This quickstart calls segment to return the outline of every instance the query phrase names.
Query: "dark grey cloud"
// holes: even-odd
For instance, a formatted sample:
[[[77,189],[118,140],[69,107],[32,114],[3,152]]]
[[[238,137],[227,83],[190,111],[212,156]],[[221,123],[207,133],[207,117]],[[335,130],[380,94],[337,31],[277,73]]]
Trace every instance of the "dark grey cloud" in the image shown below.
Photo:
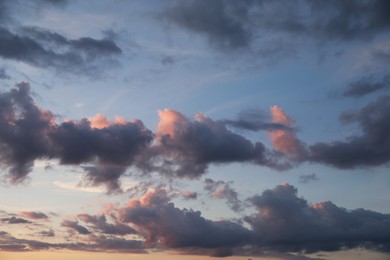
[[[163,14],[163,18],[193,32],[206,36],[209,42],[216,47],[224,49],[247,47],[251,38],[251,34],[239,20],[234,17],[238,12],[246,12],[247,6],[246,8],[247,2],[227,1],[177,1],[166,10]]]
[[[145,195],[142,200],[134,200],[126,207],[119,209],[119,216],[120,220],[126,223],[131,223],[146,239],[145,243],[150,246],[160,244],[169,248],[202,248],[215,249],[214,254],[219,255],[221,251],[231,254],[231,250],[227,251],[225,249],[241,245],[250,240],[252,235],[250,231],[235,222],[227,221],[214,221],[208,220],[202,217],[200,212],[185,209],[183,210],[176,208],[164,190],[156,190]]]
[[[309,147],[311,153],[310,158],[311,161],[323,163],[342,169],[349,169],[359,167],[366,167],[382,165],[390,162],[390,114],[387,112],[390,111],[390,96],[381,96],[363,108],[357,111],[349,111],[340,117],[345,122],[355,122],[359,124],[362,134],[349,137],[346,141],[337,141],[330,143],[317,143]]]
[[[99,69],[99,59],[105,59],[112,60],[114,56],[121,54],[122,50],[117,46],[115,42],[109,39],[96,39],[85,37],[74,40],[69,39],[58,33],[35,27],[24,27],[18,32],[13,32],[5,27],[0,27],[0,56],[4,59],[9,59],[24,62],[37,67],[54,69],[58,72],[68,72],[80,74],[84,73],[92,75]]]
[[[263,111],[258,109],[251,109],[242,111],[238,114],[237,119],[233,120],[229,119],[220,120],[226,125],[241,129],[254,131],[265,130],[288,130],[292,131],[293,129],[286,125],[278,123],[273,123],[269,115]]]
[[[103,128],[94,128],[87,119],[65,122],[57,124],[55,118],[51,112],[39,108],[34,102],[31,96],[29,83],[24,82],[19,84],[8,92],[0,93],[0,145],[2,149],[0,153],[0,159],[3,168],[8,169],[10,182],[15,183],[23,181],[32,168],[36,159],[45,158],[49,159],[58,158],[62,164],[71,165],[90,164],[84,167],[87,174],[85,178],[86,182],[95,185],[106,184],[109,190],[113,190],[119,187],[119,178],[126,168],[132,164],[135,158],[142,150],[147,148],[153,139],[153,133],[145,128],[141,121],[124,122],[120,124],[114,123]]]
[[[81,214],[77,215],[77,220],[65,220],[60,224],[72,234],[81,234],[89,243],[49,243],[36,240],[18,239],[8,233],[0,231],[0,250],[11,251],[23,251],[57,249],[106,252],[134,252],[143,253],[147,249],[174,250],[181,254],[208,255],[220,257],[234,255],[259,256],[279,256],[288,259],[311,259],[303,257],[294,258],[288,254],[299,252],[311,253],[321,251],[334,251],[352,248],[364,248],[372,250],[389,252],[390,238],[390,215],[363,209],[347,210],[328,201],[310,204],[304,198],[298,197],[296,188],[288,183],[266,190],[259,195],[251,196],[248,201],[257,211],[237,222],[229,220],[214,221],[202,217],[201,212],[188,209],[180,209],[173,203],[168,192],[160,189],[149,191],[140,198],[131,200],[124,206],[115,206],[98,215]],[[55,235],[52,229],[48,228],[33,235],[43,237],[51,237]],[[137,240],[124,239],[129,235],[137,236]],[[80,220],[86,225],[80,225]],[[68,241],[73,240],[68,236]],[[8,224],[7,219],[3,223]]]
[[[133,240],[129,240],[121,238],[97,237],[91,237],[89,243],[84,243],[80,242],[76,243],[51,243],[35,240],[23,239],[19,239],[6,232],[0,231],[0,250],[4,251],[21,252],[44,250],[57,249],[55,250],[62,249],[79,251],[98,252],[109,252],[132,253],[146,253],[141,241]]]
[[[78,225],[78,221],[67,220],[63,220],[61,224],[62,227],[66,227],[67,228],[72,232],[77,232],[78,234],[85,235],[91,234],[91,231],[90,231],[85,227],[79,224]]]
[[[65,122],[57,126],[55,131],[51,131],[50,135],[53,145],[53,156],[60,159],[60,164],[73,165],[78,165],[82,163],[93,163],[93,165],[81,167],[86,171],[85,181],[90,184],[95,185],[105,184],[110,191],[118,190],[120,186],[119,177],[125,172],[127,167],[133,164],[135,159],[142,151],[148,147],[153,139],[153,133],[145,128],[142,122],[138,121],[130,122],[123,124],[114,124],[101,129],[92,127],[90,123],[86,118],[77,122]]]
[[[297,189],[291,185],[286,184],[277,186],[271,190],[266,190],[260,195],[253,196],[249,201],[258,209],[258,213],[245,219],[252,226],[253,230],[257,237],[257,245],[268,248],[290,252],[306,250],[306,252],[325,251],[335,251],[344,248],[366,247],[379,249],[390,242],[390,230],[387,228],[390,224],[390,214],[384,214],[362,209],[348,210],[337,206],[329,201],[309,205],[306,200],[297,196]]]
[[[318,176],[314,173],[310,173],[312,174],[300,175],[299,178],[299,182],[303,184],[307,184],[313,182],[315,182],[319,180]]]
[[[17,218],[19,217],[11,216],[13,217],[2,218],[1,217],[0,222],[8,224],[30,224],[31,222],[23,218]]]
[[[222,181],[215,181],[209,178],[207,178],[204,182],[204,188],[213,198],[224,199],[227,201],[227,204],[233,211],[238,212],[242,211],[244,207],[243,208],[243,203],[238,197],[238,193],[231,187],[230,183],[229,183]]]
[[[51,230],[46,230],[38,232],[37,235],[41,237],[55,237],[55,233],[54,231],[50,229]]]
[[[160,117],[160,121],[156,135],[156,139],[159,143],[150,151],[155,154],[150,156],[154,165],[148,166],[155,170],[170,175],[194,178],[204,174],[209,164],[229,163],[234,162],[248,162],[277,168],[277,163],[273,162],[272,158],[268,158],[266,149],[262,143],[258,142],[254,143],[247,139],[243,136],[228,130],[223,122],[213,120],[201,114],[197,114],[194,120],[190,120],[180,113],[175,111],[167,109],[159,112]]]
[[[107,235],[118,235],[137,234],[137,231],[125,224],[116,222],[117,223],[109,223],[106,216],[105,215],[101,215],[95,216],[87,214],[80,214],[76,216],[80,220],[88,224],[88,226],[96,232],[98,232]]]
[[[343,93],[343,96],[357,98],[382,90],[384,90],[390,88],[390,74],[383,76],[383,78],[379,81],[375,81],[373,75],[368,76],[351,83],[348,87]]]
[[[163,14],[164,18],[182,28],[206,37],[210,43],[220,49],[258,48],[256,41],[269,33],[282,35],[281,39],[288,42],[293,39],[286,39],[291,36],[308,37],[320,42],[331,40],[347,41],[352,40],[365,40],[386,32],[390,29],[390,20],[387,15],[390,10],[390,4],[385,0],[355,1],[319,1],[303,0],[293,2],[286,0],[273,1],[269,0],[241,1],[221,0],[213,1],[174,1]]]
[[[28,83],[24,82],[19,84],[8,92],[0,93],[0,145],[2,149],[0,156],[0,160],[5,167],[9,169],[10,179],[12,183],[17,183],[23,180],[31,170],[34,160],[42,157],[48,154],[50,141],[48,140],[47,135],[50,128],[50,120],[54,118],[50,111],[41,110],[35,105],[33,100],[30,95],[30,87]]]

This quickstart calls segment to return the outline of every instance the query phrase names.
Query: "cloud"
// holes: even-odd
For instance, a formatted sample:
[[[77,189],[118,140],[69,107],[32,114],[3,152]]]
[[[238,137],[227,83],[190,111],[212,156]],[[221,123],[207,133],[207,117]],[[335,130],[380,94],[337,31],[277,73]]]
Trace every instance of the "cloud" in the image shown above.
[[[198,195],[198,193],[196,192],[186,191],[182,191],[181,194],[185,200],[197,199]]]
[[[229,248],[241,245],[251,239],[251,232],[245,228],[234,222],[228,221],[214,221],[208,220],[202,217],[200,212],[185,209],[183,210],[176,208],[164,190],[156,190],[148,193],[140,199],[130,201],[126,207],[119,209],[119,219],[126,223],[131,223],[146,238],[145,243],[150,246],[153,245],[158,246],[158,244],[170,248],[194,248],[217,249],[216,254],[222,249]]]
[[[293,3],[287,0],[273,1],[269,0],[255,1],[239,1],[220,0],[209,2],[189,1],[177,1],[167,7],[161,16],[166,20],[188,31],[205,37],[212,46],[219,50],[240,50],[244,49],[251,50],[263,57],[269,54],[261,44],[272,35],[279,43],[288,42],[275,49],[277,56],[280,52],[285,57],[285,46],[290,46],[293,39],[311,39],[317,42],[338,41],[366,40],[389,31],[390,27],[390,20],[387,14],[390,10],[390,4],[385,0],[359,1],[316,1],[304,0]]]
[[[67,228],[71,231],[74,232],[74,231],[78,233],[78,234],[85,235],[91,234],[91,232],[86,228],[85,227],[78,224],[78,221],[67,220],[63,220],[61,224],[62,227],[66,227]]]
[[[0,79],[10,79],[10,76],[7,74],[5,69],[4,68],[0,68]]]
[[[121,54],[122,50],[117,46],[115,42],[109,39],[94,39],[89,37],[85,37],[74,40],[68,39],[63,35],[40,28],[36,27],[23,27],[17,32],[13,32],[5,27],[0,27],[0,55],[2,58],[24,62],[36,67],[45,68],[51,68],[56,70],[57,72],[82,73],[91,75],[97,71],[100,66],[95,62],[101,59],[110,59],[114,56]]]
[[[373,78],[373,75],[367,76],[369,77],[364,77],[350,84],[347,89],[343,92],[343,96],[357,98],[359,98],[377,91],[384,90],[390,88],[390,74],[386,74],[388,75],[383,76],[382,80],[375,82]]]
[[[107,221],[107,217],[104,215],[95,216],[87,214],[80,214],[76,216],[80,220],[88,224],[90,228],[91,228],[96,231],[106,235],[118,235],[137,234],[137,233],[134,229],[129,226],[122,223],[108,223]]]
[[[322,250],[329,251],[336,251],[342,248],[371,247],[379,249],[389,243],[390,239],[390,232],[387,228],[390,223],[390,215],[362,209],[348,210],[339,207],[329,201],[322,202],[309,205],[306,200],[297,196],[297,189],[289,184],[284,184],[275,187],[271,190],[266,190],[260,195],[253,196],[248,200],[257,208],[258,213],[252,216],[246,217],[246,221],[250,224],[257,238],[256,243],[260,246],[289,252],[293,252],[305,250],[307,252],[314,252]]]
[[[357,111],[349,111],[341,116],[342,121],[349,123],[354,122],[359,124],[362,134],[349,137],[346,141],[337,141],[330,143],[317,143],[309,147],[311,153],[310,158],[311,161],[323,163],[342,169],[349,169],[359,167],[369,167],[387,164],[390,160],[390,144],[389,140],[390,126],[390,116],[388,112],[390,109],[390,96],[381,96],[367,105],[363,108]]]
[[[271,139],[271,143],[275,150],[280,153],[293,159],[298,160],[302,160],[306,155],[306,150],[304,145],[296,136],[294,132],[289,130],[283,129],[278,129],[276,130],[269,130],[268,133]],[[276,106],[271,106],[272,123],[277,124],[284,125],[290,128],[294,127],[293,126],[294,122],[280,107]]]
[[[25,219],[21,218],[19,218],[12,216],[13,217],[6,218],[2,218],[1,217],[0,222],[10,224],[27,224],[31,223],[31,222]]]
[[[193,120],[188,119],[182,114],[173,110],[166,109],[159,112],[160,119],[156,133],[156,138],[157,144],[154,148],[156,153],[161,157],[159,170],[164,171],[168,174],[173,174],[183,177],[198,177],[206,171],[208,164],[214,163],[249,162],[270,166],[273,166],[266,156],[265,146],[259,142],[253,143],[241,135],[232,132],[225,127],[224,123],[213,120],[200,113],[196,114]]]
[[[78,166],[84,171],[82,183],[93,186],[105,185],[108,192],[122,192],[121,177],[131,169],[149,175],[155,173],[168,177],[198,178],[205,173],[211,164],[240,163],[248,163],[280,170],[288,169],[298,163],[308,161],[331,165],[342,169],[363,166],[375,166],[387,163],[390,158],[390,149],[387,141],[389,130],[388,106],[390,97],[382,96],[359,111],[349,111],[342,114],[340,118],[345,123],[357,122],[360,126],[363,134],[354,136],[343,142],[306,144],[297,138],[292,119],[280,108],[276,106],[271,107],[272,124],[264,127],[271,138],[272,149],[268,149],[260,142],[252,142],[242,135],[227,128],[227,120],[216,121],[198,112],[192,120],[177,111],[166,109],[159,112],[160,120],[155,133],[145,127],[141,120],[129,121],[119,117],[111,120],[99,114],[94,117],[58,122],[52,112],[41,108],[35,104],[30,92],[29,82],[21,82],[8,92],[0,93],[0,166],[7,171],[6,178],[14,185],[25,180],[37,159],[58,159],[60,164]],[[234,201],[234,191],[227,186],[221,187],[220,197],[227,198],[233,210],[240,209]]]
[[[251,109],[243,111],[238,114],[238,118],[235,120],[228,119],[220,120],[226,125],[241,129],[253,131],[266,130],[293,130],[289,126],[279,123],[272,122],[268,114],[261,110],[255,109]]]
[[[139,253],[145,253],[147,252],[143,249],[141,241],[134,240],[130,240],[118,238],[106,238],[94,237],[87,243],[78,242],[72,243],[49,243],[36,240],[23,239],[19,239],[14,237],[10,234],[6,232],[0,231],[0,249],[3,251],[22,252],[43,250],[56,249],[63,249],[80,251],[97,252]]]
[[[315,173],[311,173],[311,174],[304,175],[300,175],[299,178],[299,182],[303,184],[309,184],[307,183],[318,181],[319,179]]]
[[[239,3],[232,1],[218,1],[207,2],[197,1],[187,1],[177,2],[165,10],[162,17],[170,22],[171,22],[190,31],[206,36],[209,42],[217,48],[228,49],[247,47],[251,37],[250,33],[239,20],[234,17],[235,13],[246,10],[246,2]]]
[[[47,220],[48,218],[49,217],[45,214],[41,212],[21,212],[20,215],[21,216],[25,218],[36,220]]]
[[[30,86],[26,81],[18,84],[15,88],[8,92],[0,94],[0,144],[2,151],[0,154],[0,159],[3,167],[9,168],[10,179],[12,183],[17,183],[23,180],[31,169],[35,160],[48,154],[50,141],[47,136],[50,128],[54,119],[53,114],[49,111],[39,109],[34,103],[30,95]]]
[[[238,193],[232,188],[230,184],[223,181],[215,181],[209,178],[207,178],[204,182],[204,188],[213,198],[224,199],[227,201],[227,205],[235,212],[239,212],[243,210],[243,203],[238,197]]]
[[[387,252],[390,241],[390,232],[387,227],[390,223],[390,215],[363,209],[348,210],[328,201],[309,204],[306,199],[299,197],[297,189],[293,186],[286,183],[264,191],[258,195],[251,196],[247,201],[257,212],[236,221],[226,220],[210,220],[202,216],[201,212],[190,209],[179,209],[172,201],[169,192],[161,189],[150,190],[141,197],[131,200],[124,206],[111,206],[98,215],[79,214],[73,219],[66,219],[61,222],[61,226],[67,229],[71,235],[66,237],[67,243],[48,243],[37,240],[19,239],[6,232],[0,231],[0,249],[7,251],[22,251],[60,249],[105,252],[136,252],[141,253],[148,249],[161,250],[173,250],[180,254],[223,256],[235,255],[248,256],[284,256],[289,259],[289,253],[312,253],[320,251],[337,251],[342,249],[363,248],[370,250]],[[61,238],[61,232],[54,234],[53,228],[45,226],[45,230],[33,234],[32,236]],[[14,221],[10,219],[0,221],[6,224],[16,223],[29,224],[30,222]],[[218,182],[210,182],[212,186]]]
[[[49,159],[58,158],[61,164],[72,165],[79,165],[83,163],[91,163],[83,168],[87,173],[85,181],[93,185],[107,184],[108,189],[117,189],[119,185],[118,179],[133,162],[138,153],[149,145],[153,138],[153,133],[144,127],[142,121],[122,122],[114,122],[104,128],[93,128],[90,121],[83,119],[79,121],[70,121],[57,124],[54,115],[49,111],[41,109],[35,104],[30,94],[30,85],[26,82],[17,84],[15,89],[0,94],[0,145],[2,149],[0,156],[1,167],[9,169],[9,178],[12,183],[18,183],[24,180],[27,175],[31,170],[35,160],[44,158]]]

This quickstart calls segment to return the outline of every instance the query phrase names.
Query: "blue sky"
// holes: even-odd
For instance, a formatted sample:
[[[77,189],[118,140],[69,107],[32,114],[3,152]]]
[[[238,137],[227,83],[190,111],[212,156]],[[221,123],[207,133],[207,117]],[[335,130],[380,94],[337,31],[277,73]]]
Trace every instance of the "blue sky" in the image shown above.
[[[189,259],[195,255],[253,258],[272,257],[283,259],[345,259],[356,250],[376,255],[380,259],[388,257],[390,238],[390,182],[388,171],[390,156],[390,95],[389,3],[385,1],[148,1],[108,1],[37,0],[28,2],[2,0],[0,4],[0,142],[1,146],[0,249],[10,259],[19,252],[42,253],[56,251],[111,253],[120,260],[121,254],[178,254]]]

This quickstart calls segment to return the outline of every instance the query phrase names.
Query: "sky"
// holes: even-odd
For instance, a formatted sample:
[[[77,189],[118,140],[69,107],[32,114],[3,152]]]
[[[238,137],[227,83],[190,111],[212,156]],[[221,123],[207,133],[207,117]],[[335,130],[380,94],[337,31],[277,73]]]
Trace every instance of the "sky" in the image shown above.
[[[229,259],[374,259],[383,260],[390,258],[390,15],[390,2],[386,0],[337,1],[307,0],[196,1],[52,0],[0,0],[0,260],[33,259],[212,259],[218,257]]]

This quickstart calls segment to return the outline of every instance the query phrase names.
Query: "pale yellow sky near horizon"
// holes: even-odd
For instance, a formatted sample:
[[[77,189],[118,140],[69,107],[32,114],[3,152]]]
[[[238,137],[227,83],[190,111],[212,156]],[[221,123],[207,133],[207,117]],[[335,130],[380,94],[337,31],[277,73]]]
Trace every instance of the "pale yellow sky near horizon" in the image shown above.
[[[206,256],[192,255],[183,255],[163,253],[139,254],[113,253],[82,252],[68,251],[61,251],[49,252],[45,251],[37,252],[0,252],[0,260],[23,260],[27,259],[32,260],[47,260],[51,259],[60,260],[108,260],[106,259],[115,260],[150,260],[154,259],[165,260],[195,260],[218,259],[220,258]],[[369,251],[365,250],[356,249],[354,250],[345,250],[331,253],[327,252],[323,252],[307,255],[309,257],[322,259],[343,260],[390,260],[390,254]],[[225,260],[246,260],[250,258],[253,260],[286,260],[293,259],[292,256],[273,256],[275,257],[267,256],[268,257],[260,256],[233,256],[222,258]]]

